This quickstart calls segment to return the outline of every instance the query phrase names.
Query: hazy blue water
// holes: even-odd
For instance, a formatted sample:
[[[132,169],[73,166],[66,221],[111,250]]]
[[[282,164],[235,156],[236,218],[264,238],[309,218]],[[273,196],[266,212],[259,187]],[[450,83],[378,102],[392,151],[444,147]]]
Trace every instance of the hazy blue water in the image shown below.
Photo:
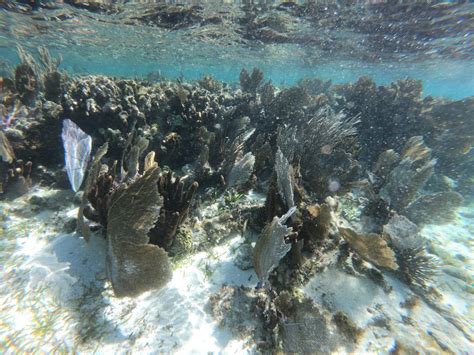
[[[61,68],[73,74],[91,74],[117,76],[130,78],[144,77],[151,72],[160,72],[164,77],[171,78],[183,77],[188,80],[197,80],[209,74],[221,81],[237,84],[241,68],[251,69],[256,66],[262,69],[266,79],[271,79],[276,85],[291,85],[305,77],[316,77],[336,83],[352,82],[363,76],[370,76],[379,84],[387,84],[401,78],[408,77],[423,80],[424,95],[441,96],[454,99],[458,99],[474,95],[474,61],[430,61],[413,63],[387,62],[372,63],[357,61],[340,61],[316,63],[309,64],[280,55],[272,57],[259,52],[245,51],[246,56],[256,55],[254,59],[241,59],[235,57],[227,59],[211,56],[205,59],[196,57],[195,53],[189,53],[173,61],[167,58],[161,60],[144,56],[131,58],[127,55],[105,56],[106,52],[93,57],[88,53],[75,52],[73,47],[68,51],[60,51],[64,59]],[[12,64],[19,62],[16,53],[11,48],[0,48],[3,57]],[[53,54],[58,52],[53,50]]]
[[[141,25],[125,25],[117,23],[103,23],[96,19],[105,19],[104,15],[91,15],[86,11],[66,7],[67,13],[74,14],[71,19],[59,22],[35,20],[28,16],[0,11],[0,57],[11,64],[17,64],[16,45],[20,44],[31,50],[40,45],[46,45],[54,55],[61,54],[64,59],[62,68],[73,74],[98,74],[129,77],[143,77],[152,72],[160,72],[163,76],[171,78],[182,77],[188,80],[198,79],[207,74],[226,82],[237,82],[241,68],[260,67],[264,72],[266,77],[278,85],[290,85],[305,77],[317,77],[331,80],[336,83],[354,81],[364,75],[371,76],[378,84],[385,84],[407,76],[423,80],[425,95],[442,96],[457,99],[474,95],[474,60],[419,61],[409,54],[401,53],[390,58],[382,57],[375,61],[367,61],[333,53],[319,52],[313,48],[291,44],[277,44],[265,45],[257,43],[251,47],[236,45],[215,45],[190,37],[190,30],[172,31]],[[464,38],[464,42],[469,46],[470,38]],[[46,11],[37,16],[54,14]]]

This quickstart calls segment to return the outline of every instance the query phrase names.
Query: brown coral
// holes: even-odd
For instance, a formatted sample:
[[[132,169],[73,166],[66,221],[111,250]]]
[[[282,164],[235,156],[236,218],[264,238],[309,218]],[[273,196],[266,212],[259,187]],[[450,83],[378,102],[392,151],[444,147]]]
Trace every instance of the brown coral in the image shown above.
[[[193,197],[198,187],[198,183],[195,181],[185,193],[184,188],[184,182],[179,178],[174,178],[171,171],[166,174],[160,176],[157,182],[158,190],[163,197],[163,207],[161,208],[158,220],[155,226],[150,230],[150,243],[161,246],[167,251],[171,247],[174,237],[179,226],[184,222],[187,217]]]
[[[379,267],[385,268],[393,270],[397,270],[398,266],[396,261],[395,254],[388,246],[382,235],[372,233],[366,234],[360,234],[349,228],[339,228],[339,231],[342,236],[360,257],[370,262]]]
[[[158,217],[159,212],[158,205],[159,201],[158,188],[159,170],[155,167],[145,172],[143,176],[139,177],[127,186],[123,185],[112,195],[108,215],[107,231],[108,241],[107,271],[115,293],[117,297],[130,296],[135,296],[152,289],[158,289],[162,287],[171,279],[172,273],[167,254],[162,248],[148,244],[149,240],[147,233],[153,226]]]

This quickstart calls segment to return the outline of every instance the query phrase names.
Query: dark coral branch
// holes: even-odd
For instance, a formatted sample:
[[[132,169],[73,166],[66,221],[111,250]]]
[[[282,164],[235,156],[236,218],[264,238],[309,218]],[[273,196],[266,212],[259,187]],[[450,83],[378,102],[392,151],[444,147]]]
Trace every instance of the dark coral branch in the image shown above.
[[[4,186],[5,192],[12,196],[17,196],[22,195],[28,191],[32,184],[31,176],[32,162],[30,161],[24,163],[23,160],[16,160],[11,164],[10,169],[8,169],[6,178]]]
[[[108,225],[107,224],[107,217],[109,206],[109,200],[111,196],[116,188],[114,169],[111,169],[112,172],[108,171],[103,173],[98,176],[95,185],[92,186],[90,190],[87,191],[87,197],[92,206],[95,210],[97,214],[90,214],[86,212],[86,217],[99,223],[104,226]]]
[[[158,181],[158,190],[163,199],[163,203],[158,220],[154,228],[149,232],[150,239],[150,243],[161,246],[166,250],[169,250],[174,240],[178,227],[186,220],[193,197],[198,187],[198,183],[194,182],[187,191],[184,191],[184,182],[179,178],[173,179],[172,172],[168,172],[167,174],[161,175]]]

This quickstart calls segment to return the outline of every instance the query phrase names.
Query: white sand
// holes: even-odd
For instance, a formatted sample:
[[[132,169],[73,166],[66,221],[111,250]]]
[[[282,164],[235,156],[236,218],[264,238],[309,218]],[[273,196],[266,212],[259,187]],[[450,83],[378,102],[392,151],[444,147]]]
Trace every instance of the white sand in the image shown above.
[[[132,351],[136,353],[176,352],[185,354],[214,352],[231,353],[254,352],[246,347],[246,340],[233,338],[230,332],[219,328],[205,310],[210,295],[215,292],[225,283],[253,287],[258,282],[253,270],[243,271],[233,265],[234,249],[243,239],[237,234],[224,244],[194,255],[176,266],[172,281],[160,292],[149,292],[135,299],[114,297],[105,274],[105,241],[101,235],[93,234],[88,244],[77,233],[65,234],[60,230],[66,218],[75,215],[77,209],[71,202],[58,203],[58,211],[34,208],[28,201],[33,194],[44,198],[53,206],[58,192],[36,189],[14,202],[0,201],[1,220],[0,259],[1,263],[0,306],[0,353],[52,351],[91,353],[126,353]],[[440,342],[460,352],[474,353],[474,345],[465,338],[462,333],[422,301],[413,311],[400,306],[412,293],[408,287],[392,276],[385,275],[394,292],[387,294],[367,278],[351,276],[334,268],[317,275],[304,288],[304,292],[331,311],[342,310],[359,326],[367,329],[363,339],[358,346],[357,351],[387,352],[397,340],[416,348],[437,351]],[[472,234],[465,228],[470,223],[460,218],[453,226],[428,226],[422,232],[445,251],[443,262],[448,259],[456,267],[462,265],[471,273],[473,259]],[[455,311],[472,321],[474,299],[458,279],[443,273],[438,280],[438,286],[443,293],[445,304],[452,304]],[[459,252],[470,262],[460,262]],[[382,324],[390,324],[387,330]]]
[[[101,235],[93,234],[88,244],[79,234],[65,234],[56,230],[61,224],[53,225],[49,222],[53,217],[57,221],[64,217],[75,214],[78,210],[72,205],[58,213],[44,211],[37,214],[30,212],[22,218],[19,212],[7,211],[8,221],[4,222],[4,233],[11,251],[2,270],[0,330],[0,344],[7,344],[5,351],[9,353],[20,351],[44,351],[49,353],[53,350],[91,352],[98,350],[102,353],[124,353],[131,351],[142,353],[162,352],[193,353],[219,352],[240,353],[245,350],[245,340],[232,339],[230,332],[218,328],[205,310],[209,295],[217,291],[223,283],[254,287],[258,279],[253,271],[242,271],[234,265],[232,252],[241,241],[241,236],[237,235],[224,245],[196,254],[179,264],[173,275],[172,281],[163,289],[157,292],[148,292],[135,299],[114,297],[105,275],[105,240]],[[54,192],[38,189],[14,202],[15,207],[23,213],[30,210],[28,200],[33,194],[47,198]],[[12,203],[2,202],[3,209],[11,208]]]

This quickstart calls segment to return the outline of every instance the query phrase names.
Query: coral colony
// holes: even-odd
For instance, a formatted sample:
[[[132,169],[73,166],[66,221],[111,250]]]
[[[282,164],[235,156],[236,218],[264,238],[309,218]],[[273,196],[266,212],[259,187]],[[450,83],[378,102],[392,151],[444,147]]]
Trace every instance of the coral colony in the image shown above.
[[[83,190],[77,223],[77,231],[88,242],[92,230],[101,232],[106,241],[105,263],[108,279],[117,297],[132,297],[164,288],[173,277],[173,265],[179,258],[221,243],[230,230],[219,230],[218,218],[234,231],[251,231],[259,237],[249,246],[250,264],[258,276],[255,289],[224,286],[210,300],[210,311],[219,322],[232,315],[232,308],[245,305],[257,324],[252,333],[261,350],[274,349],[309,351],[302,336],[331,337],[326,327],[335,327],[340,335],[355,343],[363,332],[343,313],[336,313],[328,320],[314,303],[298,294],[297,290],[331,263],[360,277],[371,279],[390,293],[385,277],[396,277],[436,307],[437,301],[425,296],[436,277],[437,261],[427,251],[425,241],[419,231],[426,224],[448,223],[466,196],[472,196],[472,164],[461,163],[452,168],[452,161],[464,162],[468,151],[462,147],[474,144],[474,119],[474,98],[457,101],[433,98],[423,99],[421,83],[409,78],[384,86],[376,86],[371,79],[364,77],[353,83],[334,84],[316,79],[306,79],[291,87],[279,88],[266,80],[263,71],[241,69],[240,87],[225,86],[211,77],[195,82],[125,80],[102,76],[67,77],[45,48],[39,48],[39,61],[19,46],[20,61],[11,78],[4,78],[2,129],[0,133],[0,166],[2,194],[18,195],[27,191],[33,181],[52,181],[41,166],[52,168],[63,162],[73,191]],[[213,202],[223,200],[217,218],[205,225],[206,239],[194,239],[192,230],[200,220],[200,205]],[[251,190],[261,192],[266,197],[263,206],[247,206],[239,202]],[[354,213],[361,218],[350,218],[349,196],[359,196]],[[464,132],[462,143],[450,136],[448,126]],[[313,322],[302,332],[298,330],[306,315],[311,315]],[[28,107],[29,115],[19,118],[20,103]],[[445,316],[467,335],[468,330],[450,316]],[[464,115],[456,115],[457,108],[463,109]]]

